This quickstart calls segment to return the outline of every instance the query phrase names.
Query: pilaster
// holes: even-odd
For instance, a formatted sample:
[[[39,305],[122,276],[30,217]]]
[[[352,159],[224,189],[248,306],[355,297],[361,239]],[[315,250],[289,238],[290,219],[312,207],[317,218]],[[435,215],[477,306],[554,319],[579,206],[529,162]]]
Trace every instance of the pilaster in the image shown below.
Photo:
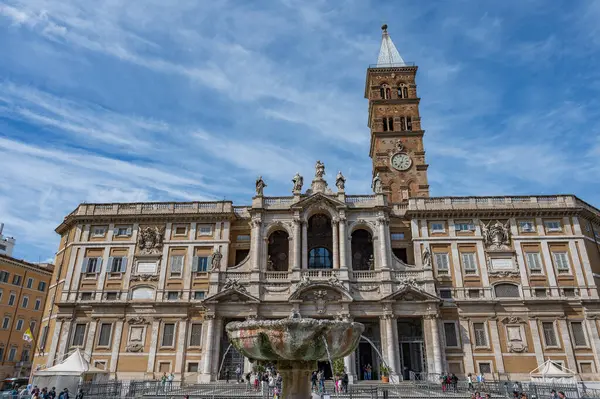
[[[559,318],[558,322],[560,327],[560,331],[565,353],[567,360],[567,368],[568,368],[574,371],[578,370],[576,361],[575,360],[574,352],[570,337],[569,327],[566,318],[562,317],[564,318]]]
[[[181,377],[184,371],[184,364],[185,356],[187,345],[187,339],[186,341],[187,333],[187,329],[189,317],[188,319],[187,317],[178,322],[177,349],[174,372],[177,376]]]
[[[335,218],[333,218],[331,222],[332,232],[332,243],[333,249],[332,253],[333,259],[333,269],[339,269],[340,265],[339,260],[339,246],[338,231],[338,227],[339,219]]]
[[[93,351],[95,337],[98,323],[98,319],[92,319],[88,324],[88,326],[84,351],[85,354],[89,354],[90,358]]]
[[[501,373],[505,373],[502,351],[500,343],[498,329],[499,325],[497,320],[495,318],[489,320],[489,326],[492,349],[494,352],[496,367],[497,372]]]
[[[59,344],[59,337],[61,337],[61,331],[63,327],[63,320],[56,317],[55,321],[55,325],[51,339],[50,346],[46,363],[46,367],[50,367],[54,365],[55,359],[57,356],[57,352]]]
[[[548,243],[547,241],[542,241],[541,246],[543,259],[544,257],[545,270],[551,289],[551,294],[556,297],[559,296],[558,288],[557,283],[554,267],[553,260],[550,253]],[[538,229],[540,228],[538,225]],[[541,225],[541,218],[540,223]]]
[[[464,353],[465,369],[466,374],[470,373],[475,374],[475,367],[473,359],[473,354],[472,345],[469,332],[469,321],[466,319],[460,319],[460,332],[463,349]]]
[[[302,224],[302,269],[308,269],[308,250],[307,227],[308,221],[303,221]]]
[[[112,347],[110,363],[110,371],[112,379],[116,379],[117,365],[120,351],[121,343],[123,332],[123,327],[124,323],[121,319],[115,323],[115,330],[113,334]]]
[[[156,355],[158,342],[159,332],[161,322],[156,319],[152,321],[151,328],[151,339],[148,357],[147,369],[146,370],[148,376],[154,377],[154,372]]]
[[[538,366],[542,365],[544,362],[544,356],[539,329],[538,323],[537,319],[529,319],[529,325],[533,342],[533,346]]]
[[[345,215],[340,215],[338,227],[339,227],[339,238],[340,260],[340,265],[341,269],[348,269],[347,258],[347,243],[346,226],[347,220]]]

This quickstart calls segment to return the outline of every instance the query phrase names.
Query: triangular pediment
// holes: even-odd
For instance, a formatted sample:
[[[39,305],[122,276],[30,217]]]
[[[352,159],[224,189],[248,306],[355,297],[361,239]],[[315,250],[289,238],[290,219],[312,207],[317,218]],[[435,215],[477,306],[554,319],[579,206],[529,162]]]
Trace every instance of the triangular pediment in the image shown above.
[[[408,285],[402,285],[398,290],[387,296],[382,299],[388,301],[438,301],[442,300],[438,297],[422,290],[416,286],[406,284]]]
[[[291,209],[306,209],[310,207],[318,204],[322,204],[331,207],[335,209],[346,208],[346,203],[342,202],[337,199],[325,194],[321,193],[316,193],[302,199],[298,202],[293,205]]]
[[[229,288],[231,289],[226,289],[210,297],[206,298],[204,302],[209,303],[221,303],[225,302],[230,303],[260,303],[259,299],[251,295],[244,290],[240,290],[233,288]]]

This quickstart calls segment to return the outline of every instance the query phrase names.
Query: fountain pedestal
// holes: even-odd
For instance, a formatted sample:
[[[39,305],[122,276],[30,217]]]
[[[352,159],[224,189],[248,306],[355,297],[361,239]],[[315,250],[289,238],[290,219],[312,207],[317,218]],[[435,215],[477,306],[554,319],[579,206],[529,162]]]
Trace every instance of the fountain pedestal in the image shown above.
[[[311,397],[311,383],[310,379],[312,371],[316,369],[317,365],[315,361],[278,361],[277,364],[278,370],[282,376],[284,382],[283,387],[282,398],[291,399],[306,399]]]

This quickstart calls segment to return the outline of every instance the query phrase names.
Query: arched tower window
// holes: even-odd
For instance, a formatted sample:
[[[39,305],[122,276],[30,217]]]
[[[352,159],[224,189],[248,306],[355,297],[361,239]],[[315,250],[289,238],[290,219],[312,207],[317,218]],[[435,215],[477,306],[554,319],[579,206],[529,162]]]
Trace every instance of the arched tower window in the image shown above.
[[[308,266],[310,268],[331,268],[333,264],[332,250],[333,246],[333,238],[331,220],[329,217],[323,214],[316,214],[311,217],[308,222],[307,236],[307,241],[309,253]]]
[[[407,84],[401,83],[398,86],[398,98],[400,98],[404,99],[408,98],[408,89],[406,85]]]
[[[278,230],[269,235],[268,242],[268,248],[267,271],[287,271],[289,268],[289,236],[287,232],[280,230]]]
[[[389,85],[384,83],[384,84],[381,85],[380,90],[380,95],[382,99],[390,99],[391,97],[391,89]]]
[[[383,120],[383,131],[393,131],[394,129],[393,117],[384,117]]]
[[[352,233],[351,238],[352,264],[353,270],[373,270],[374,266],[374,259],[373,242],[371,233],[364,229],[357,229]]]

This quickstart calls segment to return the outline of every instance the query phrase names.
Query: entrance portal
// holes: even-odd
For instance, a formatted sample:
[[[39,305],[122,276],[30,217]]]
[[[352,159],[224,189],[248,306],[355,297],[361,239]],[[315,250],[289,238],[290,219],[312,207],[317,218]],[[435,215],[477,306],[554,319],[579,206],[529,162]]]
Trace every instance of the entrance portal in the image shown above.
[[[403,319],[398,321],[398,328],[400,364],[402,369],[400,371],[404,380],[410,379],[410,372],[420,373],[424,371],[425,357],[425,353],[423,339],[422,319]]]
[[[226,379],[225,372],[228,369],[230,380],[235,380],[235,371],[238,366],[244,371],[244,356],[240,353],[232,346],[227,353],[226,352],[230,344],[230,342],[227,333],[224,328],[221,340],[219,362],[218,367],[221,367],[221,363],[223,364],[220,375],[217,376],[217,379]],[[231,321],[243,321],[241,320],[235,320],[224,320],[224,325]]]
[[[318,362],[317,363],[317,368],[319,371],[323,371],[325,376],[325,379],[331,379],[333,378],[331,368],[329,361],[320,361]]]

